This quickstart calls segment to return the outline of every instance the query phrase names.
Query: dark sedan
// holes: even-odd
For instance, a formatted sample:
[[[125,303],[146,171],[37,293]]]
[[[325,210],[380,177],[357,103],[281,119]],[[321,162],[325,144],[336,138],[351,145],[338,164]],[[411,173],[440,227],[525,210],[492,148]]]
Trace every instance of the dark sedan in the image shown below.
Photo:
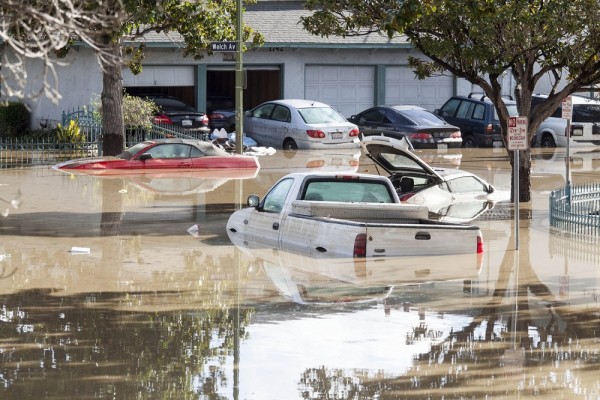
[[[235,115],[235,110],[231,109],[219,109],[211,112],[209,116],[209,123],[211,130],[216,130],[224,129],[228,133],[234,132],[236,120]]]
[[[193,107],[174,97],[162,96],[143,96],[153,101],[159,110],[154,117],[154,123],[159,124],[174,125],[192,131],[200,133],[209,133],[210,131],[208,116],[204,113],[198,111]]]
[[[405,105],[403,106],[378,106],[370,108],[356,115],[351,116],[349,121],[355,124],[359,127],[362,136],[383,135],[398,139],[407,136],[415,149],[432,148],[444,149],[461,147],[462,143],[460,128],[449,124],[431,112],[421,107]]]

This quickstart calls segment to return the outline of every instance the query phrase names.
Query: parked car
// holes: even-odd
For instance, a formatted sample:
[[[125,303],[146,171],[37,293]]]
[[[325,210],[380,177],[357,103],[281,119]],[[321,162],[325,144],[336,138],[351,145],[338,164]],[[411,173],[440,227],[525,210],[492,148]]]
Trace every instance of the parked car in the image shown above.
[[[67,161],[53,166],[57,169],[67,172],[76,172],[100,175],[112,175],[150,172],[155,173],[158,169],[166,172],[179,173],[190,170],[205,170],[210,171],[213,177],[220,177],[220,172],[230,169],[259,169],[259,162],[255,156],[228,153],[210,142],[188,139],[160,139],[141,142],[127,149],[116,157],[85,158]]]
[[[336,110],[326,104],[310,100],[294,99],[285,99],[266,102],[245,113],[244,122],[244,132],[261,146],[271,147],[288,150],[307,149],[360,148],[359,129],[355,124],[349,122]]]
[[[440,116],[447,122],[460,128],[462,136],[463,147],[503,147],[503,143],[499,119],[493,104],[486,96],[480,93],[471,93],[467,96],[452,96],[440,109],[436,109],[434,113]],[[518,116],[518,114],[516,102],[511,99],[504,99],[508,112],[510,116]]]
[[[469,172],[460,169],[450,168],[431,167],[412,152],[405,138],[401,140],[379,136],[368,136],[363,139],[362,144],[364,154],[387,172],[402,202],[412,204],[427,206],[431,218],[454,222],[469,222],[487,210],[492,208],[498,201],[510,200],[510,190],[499,190],[481,178]]]
[[[209,116],[209,124],[211,131],[223,129],[228,133],[234,132],[236,124],[235,113],[235,109],[219,109],[211,112]]]
[[[448,123],[436,115],[421,107],[410,105],[399,105],[395,106],[375,106],[350,117],[349,121],[357,125],[363,136],[382,135],[400,139],[406,135],[416,149],[435,148],[443,149],[461,147],[462,143],[461,133],[459,128]]]
[[[192,131],[199,133],[210,133],[209,120],[206,114],[198,111],[193,107],[185,103],[181,100],[173,97],[167,96],[148,95],[146,96],[140,96],[153,101],[158,109],[154,119],[154,123],[159,124],[174,125]]]
[[[567,131],[567,120],[557,117],[549,117],[540,124],[532,140],[532,147],[538,146],[544,148],[565,147],[567,142],[566,129]]]
[[[572,95],[572,102],[571,143],[576,144],[600,144],[600,100],[574,95]],[[562,118],[562,107],[558,107],[554,112],[551,117],[544,121],[545,126],[551,125],[556,128],[551,132],[547,128],[545,132],[536,131],[536,143],[543,147],[561,147],[566,146],[566,137],[563,136],[566,129],[566,120]],[[547,94],[534,94],[532,97],[532,107],[542,102],[547,98]]]

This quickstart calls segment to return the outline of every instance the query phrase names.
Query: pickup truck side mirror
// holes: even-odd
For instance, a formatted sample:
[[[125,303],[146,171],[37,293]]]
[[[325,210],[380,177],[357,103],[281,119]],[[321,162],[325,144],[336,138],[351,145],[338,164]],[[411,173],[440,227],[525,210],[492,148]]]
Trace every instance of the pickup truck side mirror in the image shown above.
[[[252,113],[251,110],[248,110],[244,112],[244,115],[250,117],[252,117]]]
[[[143,153],[143,154],[139,156],[139,160],[144,161],[150,159],[152,159],[152,155],[149,153]]]
[[[247,200],[247,205],[250,207],[254,207],[254,208],[258,207],[259,203],[260,203],[260,199],[258,195],[250,195]]]

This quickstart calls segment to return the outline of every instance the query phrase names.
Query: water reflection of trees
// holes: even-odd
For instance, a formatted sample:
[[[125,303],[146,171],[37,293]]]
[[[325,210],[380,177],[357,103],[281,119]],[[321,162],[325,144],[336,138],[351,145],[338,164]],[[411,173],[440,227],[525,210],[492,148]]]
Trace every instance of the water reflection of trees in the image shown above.
[[[412,367],[403,375],[393,377],[383,371],[374,375],[372,371],[329,369],[322,367],[308,369],[299,377],[300,391],[305,399],[340,399],[505,398],[514,398],[522,395],[568,397],[579,394],[586,398],[600,396],[597,377],[600,370],[598,335],[600,331],[600,312],[595,303],[576,300],[565,304],[541,281],[532,267],[528,254],[506,250],[496,282],[495,290],[487,303],[482,306],[469,324],[433,345],[428,353],[420,354],[414,358]],[[422,322],[413,331],[409,340],[415,341],[429,332],[426,323]],[[529,248],[529,232],[522,237],[523,248]],[[518,264],[514,259],[515,255],[520,255]],[[513,237],[508,243],[514,243]]]
[[[112,304],[118,301],[121,294],[100,293],[66,297],[55,296],[49,291],[38,290],[0,297],[0,398],[28,399],[39,398],[175,398],[179,399],[198,398],[199,392],[208,398],[220,398],[223,388],[232,386],[228,379],[231,362],[226,360],[233,354],[235,334],[244,337],[251,313],[248,309],[241,310],[239,326],[235,320],[237,311],[226,307],[195,312],[137,313],[103,308],[102,303]]]

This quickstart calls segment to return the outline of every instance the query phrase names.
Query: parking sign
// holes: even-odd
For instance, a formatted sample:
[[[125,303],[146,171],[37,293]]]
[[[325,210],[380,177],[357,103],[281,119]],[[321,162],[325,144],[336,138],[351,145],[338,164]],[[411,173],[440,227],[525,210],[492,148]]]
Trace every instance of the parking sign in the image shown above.
[[[527,117],[521,116],[517,117],[509,117],[508,122],[508,136],[507,134],[508,141],[507,146],[509,150],[524,150],[528,148],[528,136],[527,132],[528,122]]]
[[[562,100],[562,118],[570,121],[572,118],[572,96],[568,96]]]

